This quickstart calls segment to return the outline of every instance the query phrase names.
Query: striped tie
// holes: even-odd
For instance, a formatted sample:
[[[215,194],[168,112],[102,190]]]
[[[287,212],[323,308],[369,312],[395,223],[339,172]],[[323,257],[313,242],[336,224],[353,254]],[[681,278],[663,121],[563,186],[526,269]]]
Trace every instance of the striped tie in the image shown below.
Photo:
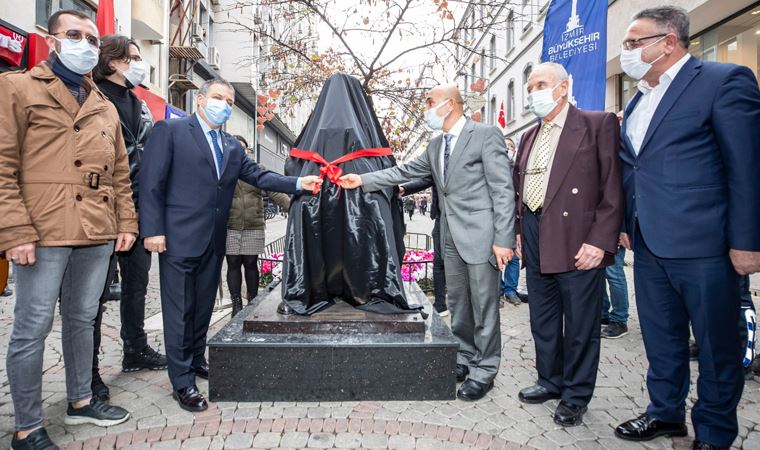
[[[447,172],[450,154],[450,145],[453,135],[449,134],[445,134],[444,137],[445,147],[444,145],[443,165],[444,163],[443,169],[444,181],[447,177]]]

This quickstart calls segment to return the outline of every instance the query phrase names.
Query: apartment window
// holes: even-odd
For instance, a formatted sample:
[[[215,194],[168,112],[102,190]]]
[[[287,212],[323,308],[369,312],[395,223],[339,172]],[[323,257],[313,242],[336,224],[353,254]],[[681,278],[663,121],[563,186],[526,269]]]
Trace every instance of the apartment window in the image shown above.
[[[75,10],[85,12],[94,20],[96,19],[96,9],[84,0],[36,0],[36,24],[44,28],[47,27],[48,18],[54,13],[60,10]]]
[[[495,96],[492,96],[490,102],[490,111],[489,124],[494,125],[497,123],[497,105],[496,103],[497,101]]]
[[[509,52],[514,46],[514,21],[515,23],[514,16],[514,12],[510,11],[507,18],[506,27],[506,52]]]
[[[506,101],[507,105],[506,118],[507,124],[515,120],[515,80],[510,80],[507,90],[507,97]]]
[[[489,68],[491,72],[495,69],[496,49],[496,36],[493,34],[491,34],[489,46]]]
[[[157,71],[155,66],[151,65],[150,68],[150,72],[149,79],[151,84],[157,84],[157,76],[156,78]]]
[[[484,79],[486,75],[485,71],[486,63],[486,54],[484,50],[481,50],[480,55],[480,77]]]
[[[523,90],[522,88],[523,94],[523,110],[526,111],[529,109],[527,101],[527,95],[528,79],[532,71],[532,64],[529,63],[523,70]]]
[[[523,30],[527,30],[531,24],[532,18],[532,6],[529,0],[522,0],[521,16],[522,15],[521,19],[523,23]]]
[[[475,83],[476,81],[476,71],[475,64],[474,62],[471,66],[471,72],[470,76],[471,80],[471,83]]]

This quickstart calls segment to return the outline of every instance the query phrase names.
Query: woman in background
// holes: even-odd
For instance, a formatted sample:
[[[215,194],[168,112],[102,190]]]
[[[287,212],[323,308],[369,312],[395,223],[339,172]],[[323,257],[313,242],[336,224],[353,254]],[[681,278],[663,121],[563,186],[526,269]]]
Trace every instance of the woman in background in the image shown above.
[[[232,318],[242,310],[242,281],[244,272],[247,290],[247,303],[258,295],[259,273],[257,263],[258,255],[263,253],[265,244],[265,228],[263,191],[239,180],[233,198],[227,229],[226,251],[227,273],[227,282],[232,300]],[[266,192],[270,199],[285,210],[289,209],[290,199],[286,194],[271,192]],[[246,151],[248,157],[253,158],[253,152],[249,147],[247,141],[241,136],[235,136]]]

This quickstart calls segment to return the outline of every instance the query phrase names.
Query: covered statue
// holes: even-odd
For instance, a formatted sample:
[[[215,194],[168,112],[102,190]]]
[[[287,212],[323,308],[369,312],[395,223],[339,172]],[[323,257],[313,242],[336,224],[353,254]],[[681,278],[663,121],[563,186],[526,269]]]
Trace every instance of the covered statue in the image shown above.
[[[364,311],[388,314],[419,311],[418,305],[408,305],[401,276],[401,263],[404,252],[403,233],[403,218],[394,189],[368,193],[357,190],[343,190],[336,184],[342,172],[362,174],[394,166],[395,160],[370,102],[357,79],[343,74],[336,74],[328,79],[285,167],[286,174],[295,176],[322,175],[325,181],[319,192],[298,194],[293,198],[289,212],[286,247],[283,267],[282,296],[284,303],[297,314],[310,315],[332,305],[340,299]]]

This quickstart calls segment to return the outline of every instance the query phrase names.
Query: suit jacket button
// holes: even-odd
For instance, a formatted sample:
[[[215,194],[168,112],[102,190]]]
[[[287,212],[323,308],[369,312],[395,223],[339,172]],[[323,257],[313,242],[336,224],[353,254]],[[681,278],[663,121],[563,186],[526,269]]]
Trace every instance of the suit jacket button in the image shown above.
[[[576,188],[574,188],[571,190],[572,194],[576,194],[580,191]]]
[[[80,167],[82,166],[82,162],[80,160],[76,160],[75,159],[74,164],[76,167]]]
[[[563,217],[567,217],[569,215],[567,211],[563,212]]]
[[[82,196],[79,194],[77,194],[75,198],[77,200],[75,201],[80,201],[82,200]]]
[[[106,203],[108,202],[108,197],[106,196],[103,197],[103,202]]]

